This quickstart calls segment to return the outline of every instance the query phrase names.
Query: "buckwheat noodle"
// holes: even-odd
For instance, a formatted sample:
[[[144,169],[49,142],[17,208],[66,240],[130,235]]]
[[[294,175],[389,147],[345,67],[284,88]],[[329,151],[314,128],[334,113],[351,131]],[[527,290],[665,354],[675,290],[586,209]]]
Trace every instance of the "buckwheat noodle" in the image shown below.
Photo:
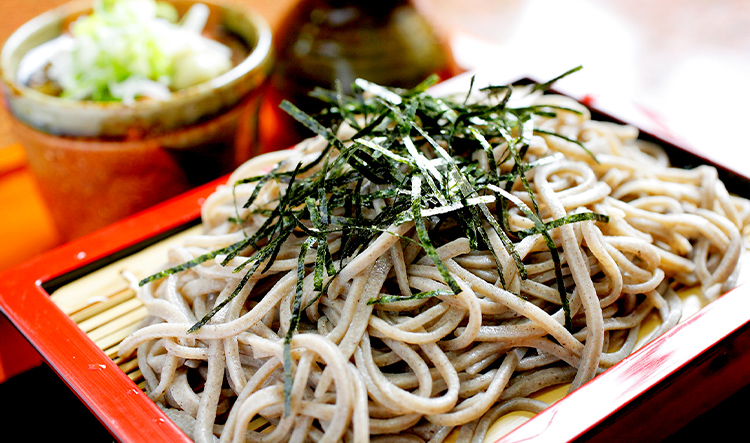
[[[437,251],[461,290],[460,294],[369,305],[383,293],[449,289],[434,263],[409,238],[416,238],[414,222],[405,222],[376,237],[364,252],[344,265],[335,280],[316,301],[312,272],[304,278],[303,314],[290,346],[294,365],[290,413],[284,413],[284,338],[290,327],[298,258],[305,237],[290,236],[265,274],[259,268],[239,294],[198,331],[188,334],[188,329],[231,293],[245,274],[232,271],[245,257],[236,257],[226,266],[220,266],[222,257],[145,285],[139,294],[151,315],[145,324],[120,344],[120,355],[136,354],[149,394],[195,442],[288,441],[337,441],[440,442],[456,430],[458,441],[482,442],[491,423],[512,410],[539,412],[547,405],[529,396],[543,388],[568,382],[574,390],[634,351],[643,319],[654,311],[662,320],[652,339],[676,324],[681,317],[681,303],[674,288],[698,285],[710,300],[734,286],[750,209],[746,200],[729,195],[713,167],[703,166],[688,170],[673,168],[661,148],[640,140],[634,127],[591,120],[588,110],[564,97],[539,94],[535,102],[579,109],[581,114],[562,111],[535,120],[536,127],[582,142],[596,158],[565,138],[540,133],[532,137],[526,156],[532,159],[550,158],[526,172],[544,221],[590,211],[610,216],[607,224],[591,220],[565,224],[549,231],[559,249],[573,323],[568,331],[555,284],[555,264],[541,234],[528,235],[514,245],[528,272],[525,280],[494,230],[484,227],[503,267],[505,288],[499,282],[498,268],[488,250],[472,251],[467,238],[456,238],[438,245]],[[281,162],[280,171],[292,171],[299,162],[307,163],[328,144],[318,136],[287,150],[249,160],[206,200],[201,211],[204,232],[171,249],[168,266],[175,266],[246,238],[262,225],[265,215],[251,210],[275,205],[286,185],[272,180],[264,184],[252,208],[238,206],[255,190],[255,182],[233,186],[239,179],[261,174]],[[509,191],[511,229],[522,230],[535,226],[519,207],[533,204],[519,182]],[[341,247],[341,234],[330,234],[327,241],[334,258]],[[389,202],[383,198],[366,217],[373,218]],[[494,146],[496,160],[503,156],[508,144]],[[305,262],[314,263],[316,250],[309,250]],[[239,217],[248,219],[242,227],[229,220]],[[504,162],[500,172],[508,172],[513,162]],[[365,182],[362,189],[378,189],[376,184]],[[344,129],[339,135],[343,141],[352,134]]]

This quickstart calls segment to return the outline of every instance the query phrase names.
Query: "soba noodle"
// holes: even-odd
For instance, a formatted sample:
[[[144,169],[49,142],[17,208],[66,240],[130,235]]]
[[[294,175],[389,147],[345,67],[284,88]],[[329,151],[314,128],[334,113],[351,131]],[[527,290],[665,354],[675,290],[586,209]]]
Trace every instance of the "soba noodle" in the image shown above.
[[[471,155],[478,170],[488,171],[495,162],[500,182],[474,197],[426,204],[421,207],[438,260],[430,256],[412,217],[379,232],[355,255],[339,260],[351,233],[335,228],[325,235],[335,270],[326,269],[320,293],[314,270],[321,246],[305,242],[319,225],[306,220],[307,228],[287,237],[275,256],[253,269],[245,261],[263,245],[249,245],[223,265],[226,253],[145,284],[139,294],[149,311],[149,321],[120,344],[121,356],[136,352],[148,393],[196,442],[291,441],[441,441],[455,431],[459,441],[481,442],[493,421],[512,410],[540,412],[546,405],[530,396],[544,388],[568,382],[574,390],[634,351],[642,319],[655,311],[662,321],[652,338],[678,323],[682,307],[674,288],[699,285],[707,299],[715,298],[733,286],[743,247],[742,233],[750,214],[748,203],[727,193],[714,168],[702,166],[689,170],[673,168],[661,148],[639,140],[636,128],[592,120],[587,109],[564,97],[534,92],[508,102],[546,111],[533,115],[534,134],[514,132],[506,138],[524,137],[525,185],[521,178],[507,138],[488,139],[494,162],[479,149]],[[205,201],[202,210],[203,233],[170,250],[168,267],[175,267],[248,238],[260,229],[291,185],[289,171],[311,162],[330,147],[329,140],[318,135],[289,150],[257,157],[241,167]],[[435,216],[471,206],[489,208],[492,215],[501,196],[505,200],[510,249],[486,218],[478,229],[485,242],[473,243],[455,223],[434,223]],[[414,197],[430,190],[430,168],[446,166],[430,143],[414,140],[427,175],[413,175],[398,192]],[[374,220],[392,204],[394,194],[373,195],[387,186],[364,178],[347,188],[375,196],[358,207],[364,220]],[[334,161],[357,131],[345,123],[337,129],[340,141],[310,170],[300,169],[296,179],[310,178]],[[545,223],[578,214],[601,214],[549,227],[548,233],[559,255],[559,270],[543,233],[537,230],[530,209]],[[325,208],[327,194],[309,212],[350,218],[355,202]],[[300,314],[294,317],[300,251],[305,252]],[[289,337],[293,378],[290,391],[285,382],[285,337]],[[558,269],[564,282],[570,315],[567,319],[556,283]],[[273,168],[286,179],[241,182],[246,178],[265,174]],[[195,332],[187,331],[217,305],[231,299]],[[453,292],[438,264],[446,268],[459,290]],[[242,205],[261,186],[249,209]],[[372,302],[393,293],[392,301]],[[514,257],[523,261],[524,277]]]

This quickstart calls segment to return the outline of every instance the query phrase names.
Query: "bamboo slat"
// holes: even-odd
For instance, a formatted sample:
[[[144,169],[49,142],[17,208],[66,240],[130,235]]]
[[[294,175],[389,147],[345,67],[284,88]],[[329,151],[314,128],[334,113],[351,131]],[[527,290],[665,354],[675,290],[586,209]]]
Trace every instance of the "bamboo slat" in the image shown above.
[[[137,328],[147,315],[146,309],[136,294],[133,282],[146,277],[156,271],[166,259],[168,249],[175,245],[182,244],[183,238],[200,233],[201,227],[195,226],[84,276],[54,291],[50,296],[54,303],[74,321],[104,353],[116,363],[142,389],[146,389],[135,356],[120,358],[117,354],[120,342]]]

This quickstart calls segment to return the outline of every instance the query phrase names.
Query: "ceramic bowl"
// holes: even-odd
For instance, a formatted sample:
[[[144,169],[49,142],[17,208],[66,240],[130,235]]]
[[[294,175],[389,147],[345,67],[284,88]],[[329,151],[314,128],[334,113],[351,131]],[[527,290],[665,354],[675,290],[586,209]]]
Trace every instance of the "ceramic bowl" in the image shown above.
[[[19,63],[28,51],[58,36],[78,17],[91,11],[91,1],[68,4],[40,15],[22,26],[7,40],[0,55],[3,93],[6,107],[13,117],[15,135],[26,151],[30,168],[34,173],[41,192],[64,240],[78,237],[230,171],[253,155],[259,96],[273,63],[271,31],[264,19],[252,10],[240,5],[204,1],[210,12],[206,29],[221,27],[240,39],[249,50],[248,55],[227,72],[211,80],[173,93],[168,100],[138,100],[129,106],[119,102],[75,101],[45,94],[20,83],[17,76]],[[181,15],[196,1],[171,0]]]

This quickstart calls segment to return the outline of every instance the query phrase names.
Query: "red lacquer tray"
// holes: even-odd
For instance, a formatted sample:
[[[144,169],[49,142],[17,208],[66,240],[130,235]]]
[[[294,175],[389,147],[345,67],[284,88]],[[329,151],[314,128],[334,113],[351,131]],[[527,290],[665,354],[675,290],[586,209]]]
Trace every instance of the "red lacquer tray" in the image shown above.
[[[712,303],[679,325],[541,413],[500,440],[504,442],[533,440],[538,441],[655,441],[668,435],[750,383],[750,291],[748,286],[740,286]],[[0,308],[70,388],[99,419],[119,442],[190,441],[127,376],[78,326],[51,301],[49,294],[59,287],[199,222],[200,204],[226,178],[222,178],[104,229],[51,251],[0,275]],[[644,131],[645,136],[663,145],[676,165],[713,164],[694,152],[670,142],[668,136],[655,137],[653,132]],[[750,196],[750,179],[715,164],[729,191],[741,195]],[[594,111],[596,118],[612,120],[611,116]]]

